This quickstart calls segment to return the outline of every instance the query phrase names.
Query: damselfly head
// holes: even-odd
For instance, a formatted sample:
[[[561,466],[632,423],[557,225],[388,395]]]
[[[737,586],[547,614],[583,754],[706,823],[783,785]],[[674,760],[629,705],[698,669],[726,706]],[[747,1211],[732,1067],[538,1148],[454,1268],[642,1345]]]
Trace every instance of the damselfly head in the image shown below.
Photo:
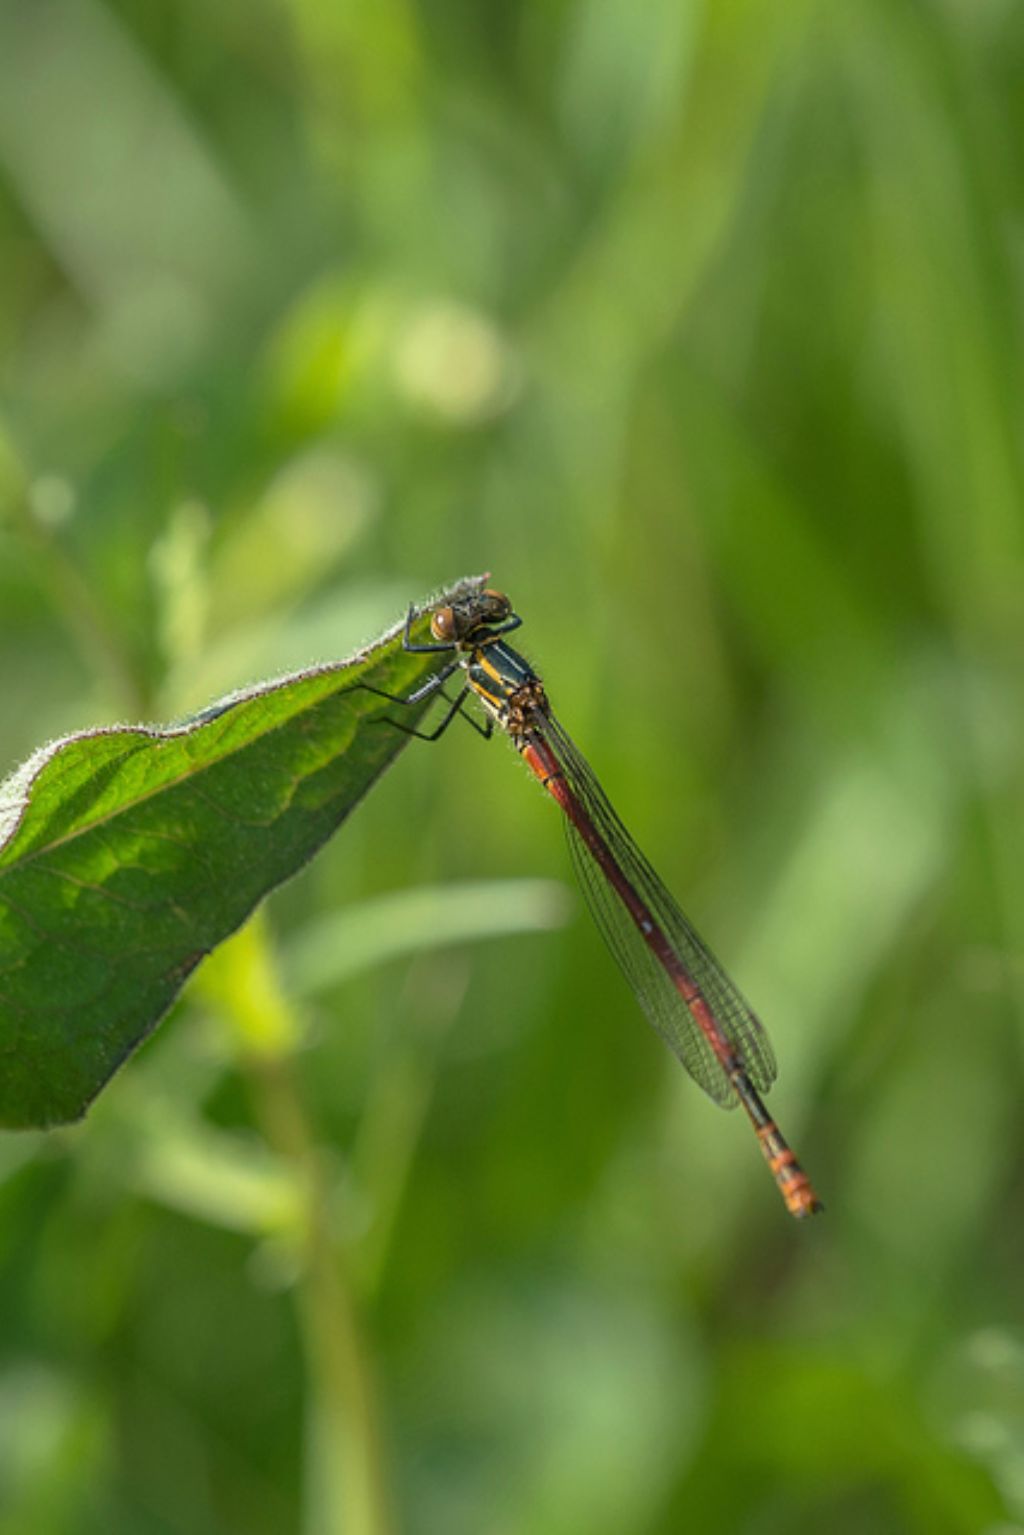
[[[458,644],[479,628],[501,623],[512,615],[512,604],[507,595],[494,589],[484,589],[436,609],[431,616],[431,632],[434,639],[441,643]]]

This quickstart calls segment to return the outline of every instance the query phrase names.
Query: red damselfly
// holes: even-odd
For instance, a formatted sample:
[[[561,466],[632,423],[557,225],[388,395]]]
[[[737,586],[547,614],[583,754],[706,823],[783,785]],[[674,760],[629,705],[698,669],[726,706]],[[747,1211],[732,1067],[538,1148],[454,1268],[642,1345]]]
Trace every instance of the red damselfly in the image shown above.
[[[585,760],[552,713],[541,678],[505,638],[522,623],[506,594],[488,588],[458,595],[431,611],[431,644],[414,644],[411,629],[417,610],[409,609],[403,643],[408,651],[448,653],[451,659],[404,703],[417,703],[442,690],[445,681],[461,668],[466,680],[449,707],[435,730],[424,732],[400,726],[422,739],[436,740],[473,696],[486,712],[482,723],[466,712],[464,717],[488,738],[496,725],[505,731],[534,775],[562,809],[575,870],[595,921],[649,1018],[693,1078],[716,1103],[727,1108],[741,1104],[753,1126],[768,1166],[790,1213],[801,1219],[823,1208],[812,1185],[761,1098],[776,1076],[775,1057],[763,1026],[635,844]]]

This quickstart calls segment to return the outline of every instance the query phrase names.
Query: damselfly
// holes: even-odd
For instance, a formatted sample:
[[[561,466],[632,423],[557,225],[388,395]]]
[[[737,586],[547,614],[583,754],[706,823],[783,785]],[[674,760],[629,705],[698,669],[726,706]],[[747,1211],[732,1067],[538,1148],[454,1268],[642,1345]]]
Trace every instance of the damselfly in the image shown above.
[[[409,609],[403,643],[408,651],[450,653],[451,659],[404,703],[417,703],[442,690],[445,682],[461,667],[466,679],[455,697],[437,727],[428,733],[401,726],[421,739],[436,740],[473,696],[484,706],[484,722],[464,716],[487,738],[496,725],[505,731],[534,775],[562,809],[574,866],[594,919],[649,1018],[702,1089],[723,1108],[741,1103],[753,1126],[765,1158],[789,1212],[800,1219],[823,1208],[812,1185],[761,1099],[776,1076],[775,1058],[763,1026],[667,890],[622,823],[588,765],[552,713],[541,678],[505,638],[522,624],[506,594],[488,588],[461,595],[432,610],[430,644],[414,644],[410,630],[417,610]]]

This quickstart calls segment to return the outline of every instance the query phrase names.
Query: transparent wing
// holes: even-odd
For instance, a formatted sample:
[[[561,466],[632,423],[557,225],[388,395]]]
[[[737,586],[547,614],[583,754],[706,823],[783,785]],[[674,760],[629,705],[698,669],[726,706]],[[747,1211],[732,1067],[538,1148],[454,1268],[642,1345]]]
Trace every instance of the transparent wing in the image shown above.
[[[766,1092],[777,1075],[773,1049],[758,1018],[679,907],[619,819],[587,763],[553,716],[544,714],[542,736],[557,759],[569,790],[576,797],[629,882],[650,910],[669,941],[679,961],[700,992],[756,1088]],[[694,1080],[722,1107],[733,1107],[738,1100],[702,1029],[670,977],[649,948],[626,907],[572,821],[565,816],[567,838],[578,879],[597,926],[655,1028],[663,1036]]]

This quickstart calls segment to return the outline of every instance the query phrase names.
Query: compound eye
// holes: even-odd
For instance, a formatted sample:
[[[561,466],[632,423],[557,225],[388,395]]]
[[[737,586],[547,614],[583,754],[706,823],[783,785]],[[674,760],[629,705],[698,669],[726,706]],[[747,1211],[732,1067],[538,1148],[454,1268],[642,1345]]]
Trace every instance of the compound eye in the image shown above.
[[[488,602],[488,621],[493,622],[502,620],[510,615],[512,611],[511,599],[504,593],[495,589],[485,589],[483,596]]]
[[[454,612],[451,606],[446,606],[436,610],[431,617],[431,633],[434,639],[440,642],[451,643],[457,639],[457,626]]]

